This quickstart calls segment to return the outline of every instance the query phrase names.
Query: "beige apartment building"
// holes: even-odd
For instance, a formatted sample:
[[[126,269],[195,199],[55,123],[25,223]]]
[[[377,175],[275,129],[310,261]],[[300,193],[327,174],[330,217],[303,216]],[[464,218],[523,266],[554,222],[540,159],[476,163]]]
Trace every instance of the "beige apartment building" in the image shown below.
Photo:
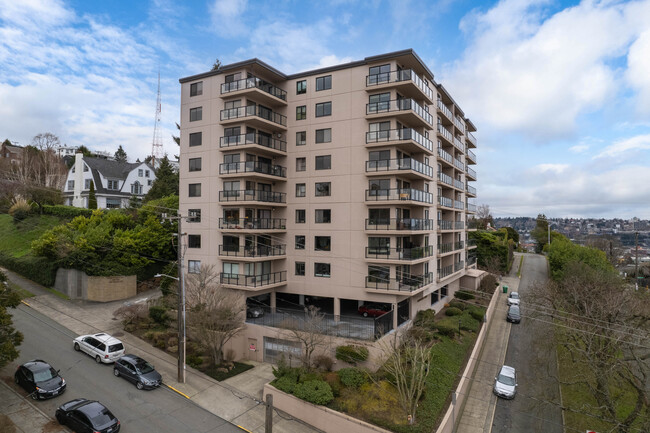
[[[373,341],[376,337],[408,322],[420,309],[439,308],[460,288],[475,288],[480,272],[476,270],[475,246],[467,240],[475,211],[476,182],[475,126],[412,49],[369,57],[350,63],[288,75],[256,59],[226,65],[217,70],[181,79],[180,214],[193,216],[184,225],[186,271],[195,273],[201,266],[214,265],[222,285],[245,293],[251,314],[262,317],[248,317],[246,331],[232,343],[238,357],[273,362],[278,353],[300,353],[296,344],[278,337],[277,327],[288,314],[303,314],[305,306],[316,305],[326,317],[327,332],[349,341]],[[373,306],[365,318],[358,308],[369,305]]]

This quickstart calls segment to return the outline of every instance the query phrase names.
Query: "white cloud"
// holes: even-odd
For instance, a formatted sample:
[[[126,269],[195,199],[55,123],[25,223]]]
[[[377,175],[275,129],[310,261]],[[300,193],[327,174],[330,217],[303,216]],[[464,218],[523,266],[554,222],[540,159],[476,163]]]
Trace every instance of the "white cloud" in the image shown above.
[[[647,30],[634,42],[630,48],[628,56],[628,69],[626,73],[626,77],[630,85],[638,91],[637,106],[641,114],[650,114],[650,30]]]
[[[534,167],[533,166],[533,171],[540,173],[547,173],[560,174],[564,172],[569,168],[569,164],[540,164]]]
[[[593,158],[615,158],[620,159],[624,158],[633,159],[637,153],[636,151],[650,150],[650,134],[645,134],[632,137],[617,141],[611,144]]]
[[[589,146],[585,144],[577,144],[579,145],[575,145],[569,148],[569,151],[573,153],[582,153],[586,152],[589,148]]]
[[[353,57],[346,57],[340,58],[335,55],[331,54],[332,55],[327,55],[321,58],[318,64],[318,67],[325,67],[348,63],[353,61]]]
[[[208,8],[212,18],[213,30],[219,35],[226,38],[232,38],[244,34],[247,30],[245,25],[243,19],[247,6],[247,0],[214,0],[213,4]]]

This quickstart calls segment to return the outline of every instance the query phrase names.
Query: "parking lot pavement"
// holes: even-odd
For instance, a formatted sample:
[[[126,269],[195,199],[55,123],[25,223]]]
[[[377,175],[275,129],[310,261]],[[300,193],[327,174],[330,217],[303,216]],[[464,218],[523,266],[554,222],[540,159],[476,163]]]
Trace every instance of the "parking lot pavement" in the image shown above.
[[[62,433],[69,431],[57,423],[53,416],[50,416],[41,411],[34,403],[16,392],[12,387],[3,381],[0,381],[0,432],[33,433],[41,432],[44,433]]]

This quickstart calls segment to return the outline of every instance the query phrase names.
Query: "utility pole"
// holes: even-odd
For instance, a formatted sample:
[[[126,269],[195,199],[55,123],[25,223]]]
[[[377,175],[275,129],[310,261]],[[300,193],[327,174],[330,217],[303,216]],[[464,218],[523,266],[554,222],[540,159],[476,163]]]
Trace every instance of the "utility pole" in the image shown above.
[[[638,283],[638,232],[639,231],[635,232],[635,288]]]
[[[186,313],[185,290],[185,281],[183,267],[184,257],[182,245],[182,239],[183,233],[181,227],[181,222],[183,217],[179,214],[178,219],[178,272],[179,276],[178,317],[178,381],[180,383],[186,383],[186,372],[185,368],[186,356]]]

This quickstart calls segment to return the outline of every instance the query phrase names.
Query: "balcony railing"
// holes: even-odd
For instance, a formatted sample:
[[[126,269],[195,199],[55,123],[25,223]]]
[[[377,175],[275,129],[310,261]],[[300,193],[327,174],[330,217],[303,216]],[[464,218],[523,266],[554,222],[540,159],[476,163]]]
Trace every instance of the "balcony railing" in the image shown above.
[[[286,127],[286,116],[261,106],[255,105],[247,106],[221,110],[220,117],[221,121],[226,120],[255,116]]]
[[[476,179],[476,171],[468,167],[466,167],[468,175],[475,179]]]
[[[225,163],[220,164],[219,169],[220,174],[256,173],[264,174],[286,178],[286,168],[279,165],[272,165],[264,162],[246,161],[247,162]]]
[[[416,260],[433,256],[433,246],[429,246],[425,247],[403,248],[366,247],[366,258],[380,259],[385,260]]]
[[[477,191],[476,188],[471,186],[467,185],[467,192],[472,195],[476,195]]]
[[[437,273],[438,275],[438,279],[442,279],[445,278],[454,273],[454,265],[449,265],[438,269]]]
[[[222,256],[239,257],[248,258],[265,257],[282,256],[286,255],[286,245],[257,245],[245,247],[237,245],[219,245],[219,255]]]
[[[453,221],[445,220],[438,220],[438,229],[441,230],[453,230]]]
[[[286,194],[284,193],[256,190],[227,190],[219,192],[219,202],[242,201],[255,201],[277,203],[286,203]]]
[[[458,200],[455,200],[454,203],[454,208],[456,209],[463,210],[465,207],[463,202]]]
[[[465,131],[465,124],[463,120],[458,116],[457,116],[453,119],[456,127],[464,133]]]
[[[366,190],[366,201],[378,201],[401,200],[407,200],[433,204],[433,195],[424,191],[408,188],[403,189],[374,189]]]
[[[471,149],[466,149],[466,153],[467,159],[473,162],[474,163],[478,162],[477,161],[475,153],[470,150]]]
[[[440,157],[451,164],[454,160],[455,158],[450,154],[441,148],[438,148],[438,156]]]
[[[457,272],[465,268],[465,262],[463,261],[459,261],[454,264],[454,272]]]
[[[366,133],[366,143],[370,143],[391,141],[412,140],[432,153],[433,148],[432,141],[426,138],[415,130],[411,128],[403,128],[401,129],[395,129],[379,131],[371,131]]]
[[[437,100],[437,106],[438,110],[442,113],[451,121],[453,121],[453,116],[451,111],[441,100]]]
[[[454,178],[453,185],[454,187],[458,189],[464,190],[465,189],[465,185],[462,181],[455,179]]]
[[[277,272],[267,274],[250,276],[248,275],[224,273],[220,273],[220,280],[221,284],[232,285],[242,287],[251,287],[255,288],[285,282],[287,278],[286,270]]]
[[[246,218],[240,219],[235,219],[219,218],[219,229],[239,229],[262,230],[286,230],[286,219],[274,218],[250,219]]]
[[[414,71],[410,69],[400,70],[377,74],[369,75],[366,78],[366,85],[370,86],[407,81],[411,81],[431,100],[433,100],[433,91]]]
[[[464,221],[455,221],[454,224],[454,226],[456,230],[460,230],[464,229],[465,224]]]
[[[477,245],[476,239],[469,239],[467,242],[468,249],[469,247],[473,247]]]
[[[468,131],[466,135],[467,136],[467,140],[471,143],[476,147],[477,143],[477,141],[475,137],[472,133]]]
[[[456,136],[454,136],[453,139],[453,143],[456,148],[462,152],[464,152],[465,148],[465,146],[461,140]]]
[[[280,140],[256,133],[249,133],[233,136],[226,136],[220,137],[220,148],[253,144],[257,144],[272,149],[286,152],[286,141]]]
[[[366,288],[378,290],[399,291],[406,291],[411,292],[430,284],[434,281],[432,272],[424,275],[413,275],[396,279],[377,276],[366,276]]]
[[[244,89],[256,88],[280,99],[286,101],[287,92],[279,88],[274,85],[256,77],[250,77],[248,78],[221,84],[221,94],[224,94]]]
[[[448,142],[453,143],[453,134],[441,124],[437,124],[437,129],[438,133],[442,135]]]
[[[378,172],[402,170],[412,170],[429,177],[433,177],[433,167],[420,162],[411,158],[403,158],[399,159],[377,160],[366,161],[366,172]]]
[[[467,258],[467,266],[471,266],[477,263],[477,257],[475,256],[471,256]]]
[[[476,205],[474,204],[468,203],[467,206],[467,210],[470,212],[476,212]]]
[[[438,244],[438,254],[442,254],[449,253],[455,250],[453,248],[453,243],[449,242],[451,243],[448,243]]]
[[[463,162],[463,161],[457,158],[454,158],[453,160],[454,166],[458,169],[462,171],[464,171],[466,166]]]
[[[465,244],[464,241],[459,241],[454,243],[454,250],[460,250],[465,248]]]
[[[395,219],[369,219],[366,219],[365,226],[366,230],[388,230],[421,231],[429,231],[434,229],[434,220],[430,219],[417,219],[413,218]]]
[[[439,196],[438,199],[438,203],[439,205],[452,208],[453,206],[453,200],[450,198]]]
[[[439,172],[437,176],[438,180],[446,184],[451,186],[453,184],[453,180],[452,177],[446,174]]]
[[[434,124],[432,115],[428,112],[419,104],[415,100],[408,98],[402,99],[371,103],[367,104],[367,114],[374,114],[386,112],[405,111],[412,110],[421,118],[430,125]]]
[[[467,220],[467,226],[468,230],[473,230],[477,229],[478,223],[478,221],[474,218],[472,217]]]

